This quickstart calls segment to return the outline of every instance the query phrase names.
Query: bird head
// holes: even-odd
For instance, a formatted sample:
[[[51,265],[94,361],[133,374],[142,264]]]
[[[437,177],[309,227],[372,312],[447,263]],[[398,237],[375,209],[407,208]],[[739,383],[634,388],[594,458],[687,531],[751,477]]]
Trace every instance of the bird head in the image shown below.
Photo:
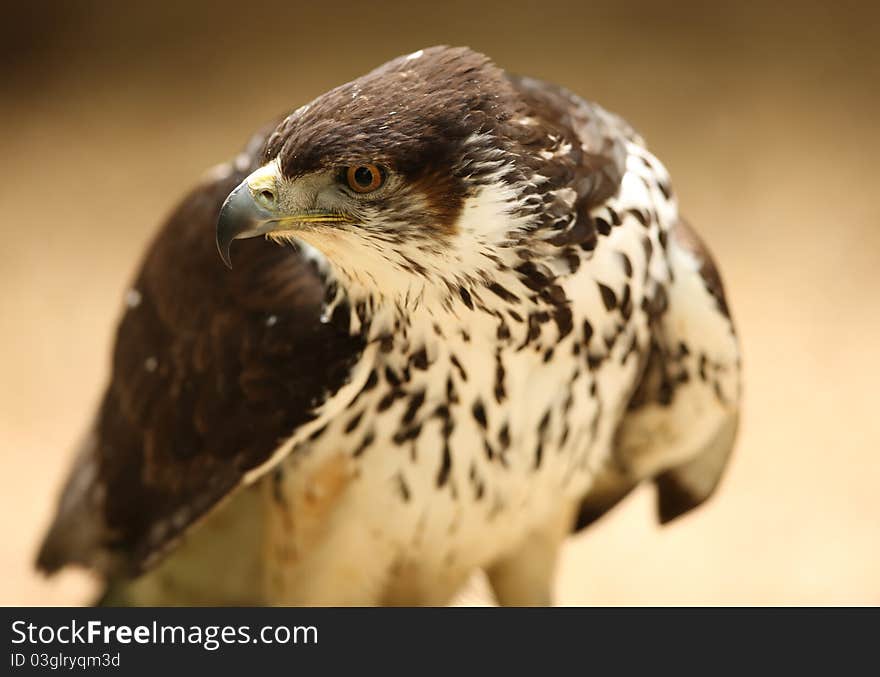
[[[527,122],[518,123],[522,104],[507,76],[484,56],[465,48],[434,47],[395,59],[363,77],[332,90],[287,116],[269,136],[261,153],[261,166],[233,190],[222,207],[217,228],[217,246],[228,266],[233,240],[264,235],[276,240],[304,242],[323,253],[342,281],[381,294],[411,289],[416,280],[428,285],[452,276],[475,276],[495,248],[526,226],[525,185],[534,189],[531,173],[514,147],[530,132]]]

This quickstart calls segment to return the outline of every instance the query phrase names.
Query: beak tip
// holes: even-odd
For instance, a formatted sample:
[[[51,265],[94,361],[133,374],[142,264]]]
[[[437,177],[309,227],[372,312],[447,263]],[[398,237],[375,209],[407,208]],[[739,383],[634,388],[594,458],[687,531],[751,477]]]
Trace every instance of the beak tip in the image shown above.
[[[224,264],[228,269],[232,270],[232,264],[230,254],[230,248],[231,242],[224,247],[218,240],[217,245],[217,249],[221,259]]]

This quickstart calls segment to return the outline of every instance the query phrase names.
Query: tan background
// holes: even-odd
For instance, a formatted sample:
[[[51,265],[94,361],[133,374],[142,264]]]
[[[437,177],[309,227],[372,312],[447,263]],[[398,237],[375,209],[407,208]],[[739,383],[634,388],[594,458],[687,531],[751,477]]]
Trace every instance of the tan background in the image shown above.
[[[706,508],[662,530],[653,524],[651,491],[644,490],[593,530],[571,540],[562,563],[558,593],[563,603],[880,603],[880,201],[880,48],[877,43],[878,10],[837,3],[793,3],[790,9],[738,1],[727,8],[703,3],[474,2],[392,3],[331,1],[269,5],[258,2],[171,3],[159,9],[83,2],[69,8],[12,5],[4,9],[0,37],[0,482],[0,603],[80,603],[90,595],[89,582],[73,572],[48,582],[31,573],[30,564],[76,438],[83,432],[106,378],[109,346],[123,291],[146,242],[168,210],[205,168],[231,157],[258,124],[396,55],[436,43],[467,44],[488,53],[508,69],[554,80],[623,114],[641,130],[671,171],[684,209],[710,242],[722,264],[745,349],[746,412],[737,454],[720,495]]]

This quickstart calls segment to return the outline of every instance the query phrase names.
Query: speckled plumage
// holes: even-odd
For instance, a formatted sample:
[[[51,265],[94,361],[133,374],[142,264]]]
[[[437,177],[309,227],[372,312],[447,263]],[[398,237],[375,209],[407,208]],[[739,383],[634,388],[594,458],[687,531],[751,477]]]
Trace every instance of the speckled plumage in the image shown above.
[[[570,530],[599,518],[641,481],[656,481],[663,522],[699,504],[714,490],[734,440],[740,387],[737,342],[717,271],[704,247],[680,217],[667,172],[632,129],[617,117],[553,85],[507,75],[482,56],[465,49],[433,48],[394,61],[303,106],[257,137],[237,161],[216,171],[185,201],[155,242],[131,293],[117,340],[114,376],[90,440],[84,445],[39,561],[49,571],[71,562],[96,568],[109,579],[112,601],[131,603],[444,603],[476,568],[484,568],[503,603],[547,603],[557,549]],[[253,240],[235,244],[233,271],[224,271],[213,247],[213,227],[224,198],[238,183],[254,192],[257,180],[268,186],[276,213],[331,213],[337,222],[274,230],[269,236],[293,247]],[[339,168],[370,162],[387,168],[388,182],[372,196],[349,195],[339,183]],[[221,559],[226,575],[210,571]]]

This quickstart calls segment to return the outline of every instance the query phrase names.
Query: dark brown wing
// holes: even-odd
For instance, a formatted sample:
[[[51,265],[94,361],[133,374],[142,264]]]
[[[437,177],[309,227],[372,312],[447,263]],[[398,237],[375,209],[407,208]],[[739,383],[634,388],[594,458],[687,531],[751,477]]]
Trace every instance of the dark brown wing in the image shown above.
[[[113,354],[112,376],[91,434],[82,447],[60,501],[58,512],[39,554],[38,566],[49,573],[69,563],[79,563],[107,573],[135,574],[155,563],[175,542],[176,537],[239,484],[244,473],[266,461],[279,444],[299,426],[313,418],[315,406],[341,386],[363,347],[360,339],[349,335],[347,309],[338,308],[328,323],[320,320],[325,291],[317,271],[298,251],[261,240],[236,242],[233,270],[225,269],[215,247],[215,226],[221,203],[252,167],[202,185],[186,197],[157,236],[128,295]]]

